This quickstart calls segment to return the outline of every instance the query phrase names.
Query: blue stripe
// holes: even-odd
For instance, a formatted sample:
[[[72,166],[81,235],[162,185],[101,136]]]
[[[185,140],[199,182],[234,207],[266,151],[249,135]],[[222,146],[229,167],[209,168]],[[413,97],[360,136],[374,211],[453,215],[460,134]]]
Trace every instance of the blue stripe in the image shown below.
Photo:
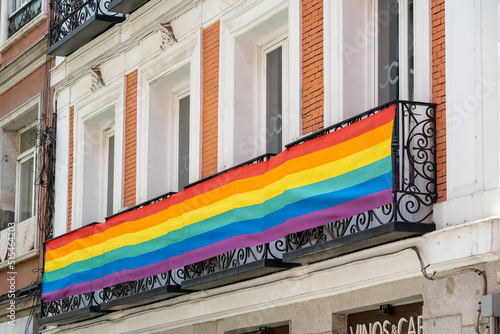
[[[345,189],[310,197],[299,200],[314,187],[324,190],[334,178],[303,187],[287,190],[284,194],[271,199],[265,202],[274,201],[273,205],[279,205],[279,202],[288,203],[282,196],[299,199],[287,205],[281,205],[280,209],[262,217],[246,220],[239,220],[235,217],[236,221],[227,225],[206,232],[154,251],[134,257],[124,258],[90,270],[75,273],[55,281],[43,283],[43,293],[51,292],[71,285],[85,282],[127,269],[134,269],[156,263],[192,250],[200,248],[239,235],[263,232],[268,229],[284,222],[289,219],[335,206],[351,200],[390,188],[392,184],[392,172],[388,172],[378,177]],[[152,240],[156,243],[167,243],[173,239],[180,239],[180,235],[175,235],[173,231],[165,235]],[[221,219],[220,215],[203,221],[205,225],[210,226],[210,219]],[[260,204],[250,208],[255,212],[260,212],[258,207],[264,204]],[[135,246],[125,246],[114,251],[126,252],[125,248]],[[230,215],[232,210],[222,215]],[[181,234],[183,229],[177,230]],[[342,175],[348,176],[347,173]]]

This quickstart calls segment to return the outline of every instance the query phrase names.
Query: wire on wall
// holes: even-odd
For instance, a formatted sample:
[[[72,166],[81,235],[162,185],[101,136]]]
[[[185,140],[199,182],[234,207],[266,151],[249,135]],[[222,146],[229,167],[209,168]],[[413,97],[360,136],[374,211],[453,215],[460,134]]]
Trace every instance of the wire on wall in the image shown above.
[[[37,206],[37,217],[38,237],[40,248],[41,259],[39,258],[37,265],[32,271],[37,274],[37,278],[27,287],[21,292],[26,296],[31,304],[30,315],[26,324],[25,331],[28,334],[33,326],[32,321],[37,318],[38,311],[41,304],[41,287],[44,259],[45,253],[43,249],[45,241],[50,240],[53,236],[53,221],[55,206],[55,182],[56,160],[56,113],[52,111],[52,105],[53,91],[50,86],[50,71],[54,61],[53,56],[47,55],[45,65],[44,78],[41,105],[41,113],[38,124],[36,136],[36,146],[37,156],[35,168],[35,183]]]

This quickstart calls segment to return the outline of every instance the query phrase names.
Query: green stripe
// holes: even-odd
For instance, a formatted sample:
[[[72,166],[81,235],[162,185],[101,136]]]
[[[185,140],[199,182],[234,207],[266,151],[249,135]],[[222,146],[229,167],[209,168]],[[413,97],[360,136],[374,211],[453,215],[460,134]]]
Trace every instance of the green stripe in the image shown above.
[[[260,218],[285,206],[306,198],[344,189],[364,182],[384,174],[391,170],[391,157],[389,156],[375,162],[339,176],[315,183],[300,187],[286,190],[281,194],[269,199],[263,203],[249,206],[236,208],[207,219],[194,223],[139,244],[124,246],[85,260],[72,263],[60,269],[44,273],[42,282],[49,282],[61,279],[73,273],[90,270],[122,258],[142,255],[206,232],[239,221]],[[123,256],[128,253],[131,256]]]

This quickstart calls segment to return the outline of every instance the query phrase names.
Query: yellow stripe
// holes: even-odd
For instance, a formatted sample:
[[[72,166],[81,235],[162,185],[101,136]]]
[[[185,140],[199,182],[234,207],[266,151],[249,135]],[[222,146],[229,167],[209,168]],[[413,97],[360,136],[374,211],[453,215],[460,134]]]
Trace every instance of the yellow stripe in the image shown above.
[[[173,206],[155,214],[140,219],[136,221],[125,222],[112,228],[108,229],[102,233],[98,233],[83,239],[79,239],[59,248],[53,250],[46,253],[46,263],[73,253],[70,249],[74,249],[74,242],[81,243],[83,247],[91,247],[98,244],[129,233],[131,227],[144,226],[145,221],[150,222],[146,226],[150,226],[153,220],[163,221],[184,215],[194,210],[198,210],[218,203],[206,204],[212,202],[211,198],[220,198],[222,201],[230,197],[228,194],[235,193],[239,195],[246,196],[252,193],[254,189],[258,191],[262,191],[261,183],[274,183],[265,181],[272,180],[279,180],[285,175],[294,173],[291,171],[301,172],[311,168],[311,165],[320,165],[331,161],[340,156],[345,156],[347,152],[356,152],[363,147],[370,149],[373,144],[391,137],[392,133],[392,121],[386,124],[350,140],[316,152],[287,161],[282,165],[271,170],[265,174],[245,179],[235,181],[217,188]],[[248,189],[246,193],[241,193],[241,189]],[[140,231],[136,231],[135,234],[140,233]]]
[[[267,200],[283,193],[285,190],[300,187],[334,177],[372,163],[390,155],[390,147],[391,139],[388,140],[340,160],[336,161],[286,176],[271,184],[261,189],[235,195],[196,210],[191,211],[170,219],[138,233],[128,233],[106,240],[106,244],[93,245],[47,262],[44,269],[48,272],[59,269],[74,262],[81,261],[124,246],[138,244],[155,238],[188,225],[198,222],[236,208],[260,204]],[[149,216],[134,222],[141,225],[141,220],[152,218]]]

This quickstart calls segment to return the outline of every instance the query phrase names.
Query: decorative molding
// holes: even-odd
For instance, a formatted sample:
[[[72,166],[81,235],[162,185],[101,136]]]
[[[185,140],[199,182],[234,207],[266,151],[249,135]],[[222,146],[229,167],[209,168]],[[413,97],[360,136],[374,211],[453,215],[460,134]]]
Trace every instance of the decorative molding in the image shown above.
[[[91,76],[92,80],[91,85],[91,91],[94,92],[95,92],[105,85],[103,80],[101,71],[99,67],[92,67],[91,70]]]
[[[46,54],[46,49],[47,41],[45,36],[31,46],[28,50],[1,69],[2,73],[2,77],[0,79],[0,95],[10,89],[28,76],[33,72],[50,60]]]
[[[173,45],[177,43],[173,29],[170,23],[168,22],[166,23],[160,23],[161,42],[160,46],[162,50],[166,50],[168,47]]]

